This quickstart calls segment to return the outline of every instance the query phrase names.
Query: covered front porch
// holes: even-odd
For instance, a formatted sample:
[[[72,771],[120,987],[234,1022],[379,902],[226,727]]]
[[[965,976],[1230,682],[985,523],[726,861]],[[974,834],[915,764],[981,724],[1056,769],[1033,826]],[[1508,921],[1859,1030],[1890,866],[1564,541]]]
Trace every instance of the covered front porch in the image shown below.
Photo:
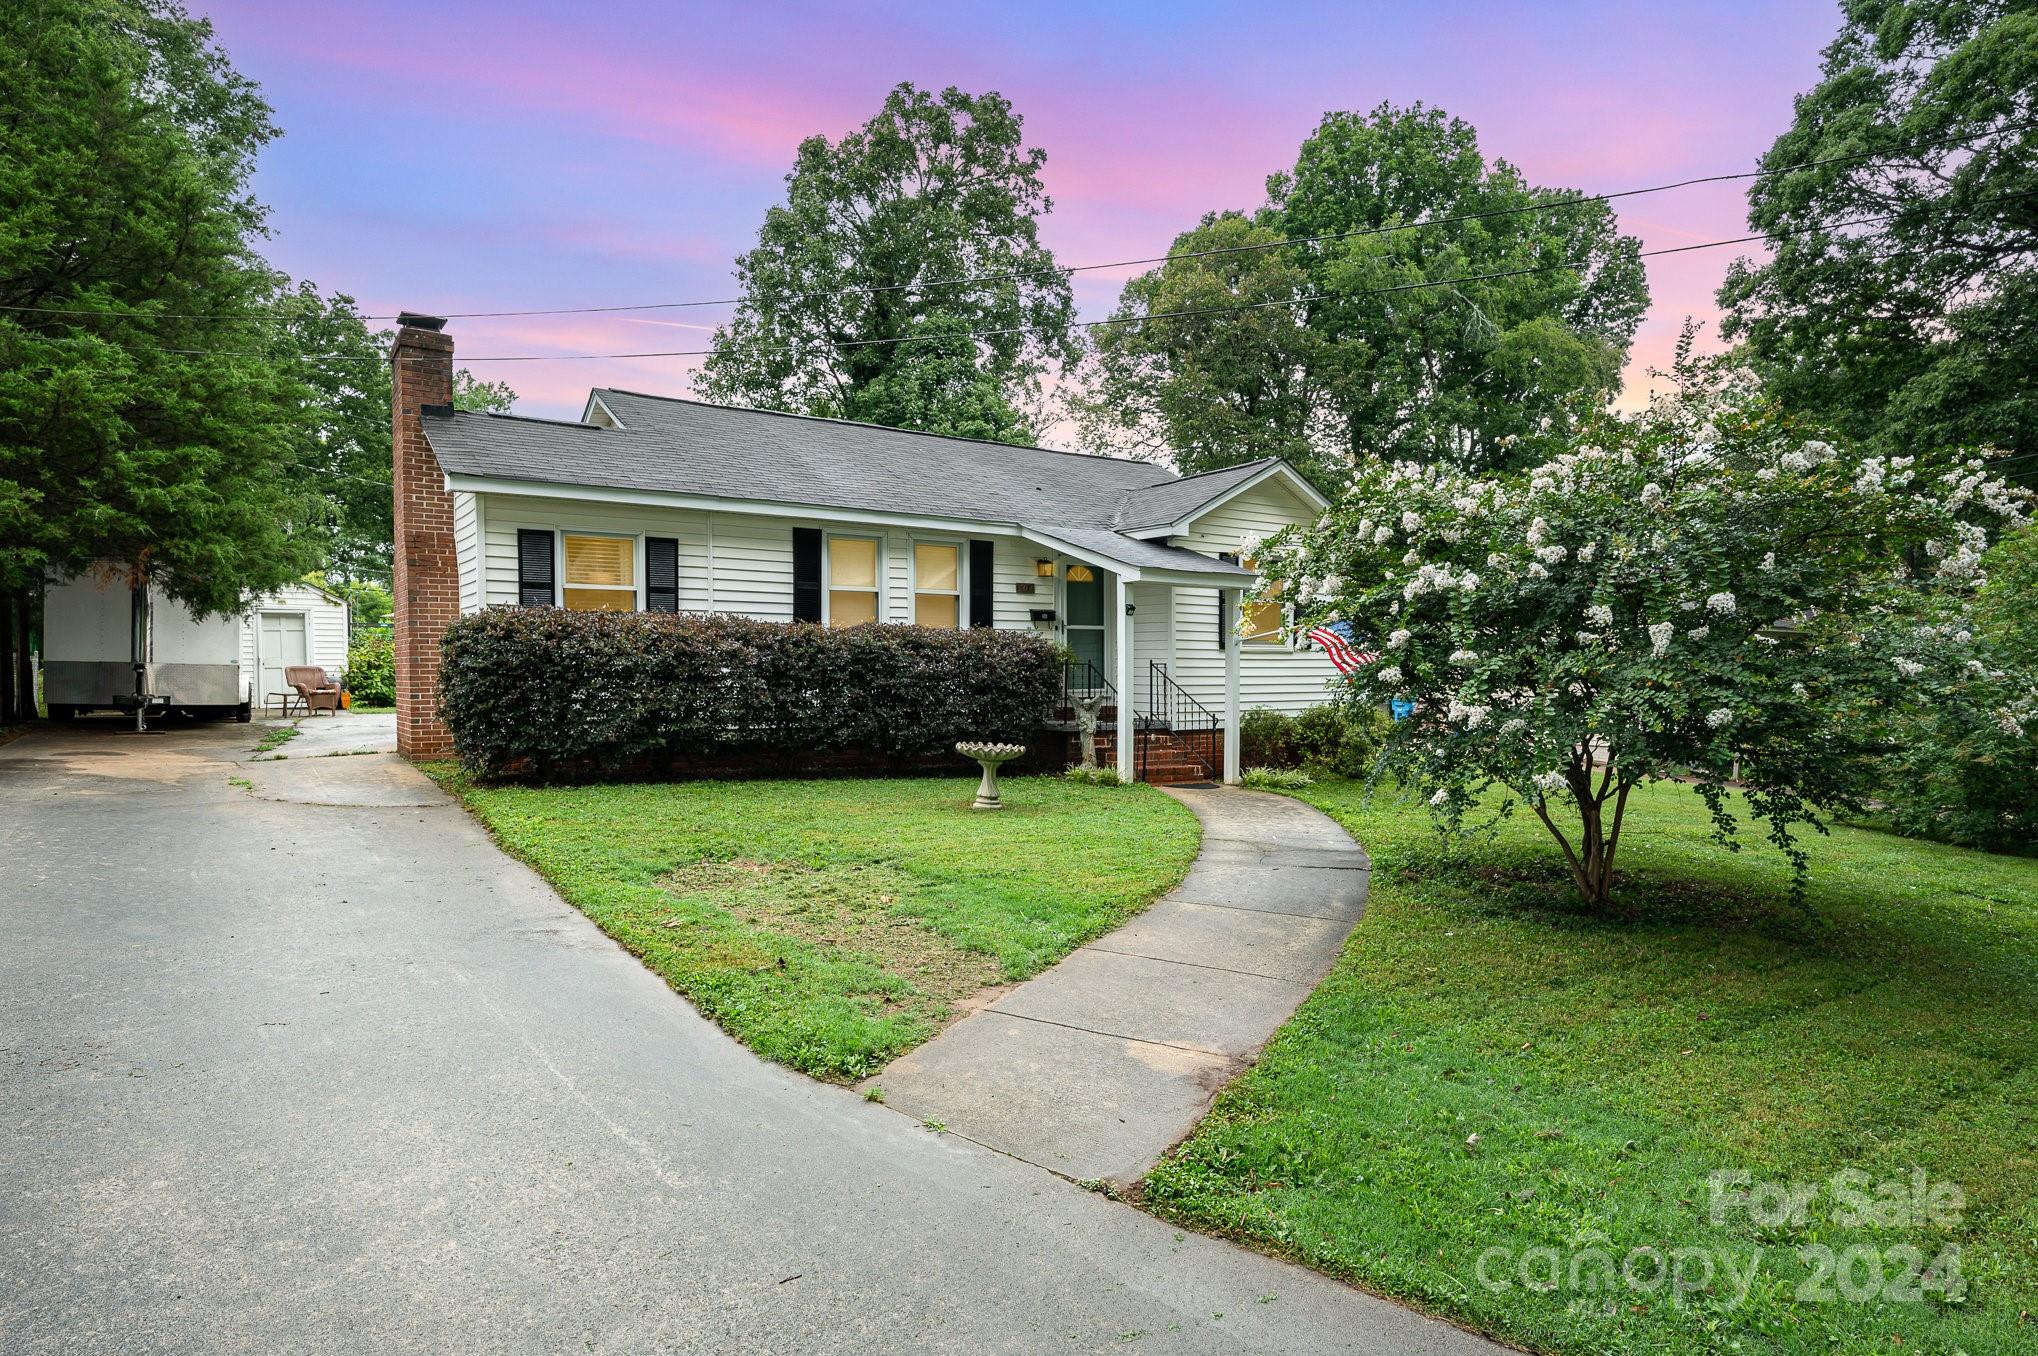
[[[1066,549],[1037,563],[1041,593],[1052,587],[1051,604],[1035,613],[1068,651],[1052,728],[1071,735],[1070,758],[1086,711],[1095,715],[1098,763],[1114,768],[1121,779],[1174,783],[1239,780],[1239,732],[1241,716],[1241,654],[1237,632],[1242,594],[1251,577],[1228,562],[1211,559],[1212,570],[1146,569],[1087,551],[1077,554]],[[1169,549],[1176,559],[1189,553]]]

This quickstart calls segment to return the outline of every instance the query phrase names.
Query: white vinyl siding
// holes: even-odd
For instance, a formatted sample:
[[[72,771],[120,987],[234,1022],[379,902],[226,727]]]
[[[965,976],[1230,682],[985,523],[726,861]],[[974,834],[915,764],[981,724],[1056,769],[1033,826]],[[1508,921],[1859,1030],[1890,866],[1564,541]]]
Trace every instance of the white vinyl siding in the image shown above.
[[[1318,648],[1295,649],[1286,644],[1246,644],[1240,650],[1241,709],[1267,708],[1292,714],[1327,701],[1329,684],[1337,672]],[[1282,484],[1274,480],[1256,486],[1195,521],[1171,543],[1209,556],[1237,553],[1247,537],[1265,537],[1286,526],[1314,521],[1315,510]],[[1218,591],[1212,588],[1179,588],[1174,593],[1175,679],[1206,705],[1221,712],[1225,694],[1225,652],[1218,647]]]
[[[476,498],[472,492],[454,492],[453,497],[453,527],[458,568],[460,610],[464,613],[476,610],[481,606],[480,553],[477,549],[479,521]]]

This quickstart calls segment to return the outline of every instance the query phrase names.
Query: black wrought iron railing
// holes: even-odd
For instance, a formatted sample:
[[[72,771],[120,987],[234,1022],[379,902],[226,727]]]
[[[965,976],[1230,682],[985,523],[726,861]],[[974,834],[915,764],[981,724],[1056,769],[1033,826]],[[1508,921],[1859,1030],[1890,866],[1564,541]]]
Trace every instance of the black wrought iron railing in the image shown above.
[[[1103,698],[1099,714],[1098,730],[1108,732],[1114,728],[1116,711],[1119,705],[1117,690],[1097,664],[1084,660],[1072,660],[1063,666],[1059,707],[1064,719],[1074,719],[1078,701]]]
[[[1135,722],[1138,751],[1138,778],[1146,780],[1151,747],[1157,735],[1171,736],[1177,746],[1187,751],[1202,767],[1207,776],[1216,777],[1222,760],[1221,745],[1223,726],[1220,717],[1172,679],[1164,661],[1149,661],[1145,704]]]

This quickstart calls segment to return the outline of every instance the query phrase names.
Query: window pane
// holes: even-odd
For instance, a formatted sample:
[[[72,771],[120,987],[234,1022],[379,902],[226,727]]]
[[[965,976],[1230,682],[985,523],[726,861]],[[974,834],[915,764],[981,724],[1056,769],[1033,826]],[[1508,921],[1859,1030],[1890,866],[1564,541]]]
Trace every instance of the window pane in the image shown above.
[[[953,594],[918,594],[915,603],[915,623],[920,626],[953,628],[958,625],[958,597]]]
[[[958,563],[958,548],[953,545],[929,544],[916,544],[915,551],[916,588],[923,590],[942,592],[953,592],[957,590]]]
[[[566,578],[567,585],[612,586],[634,586],[634,543],[628,539],[608,537],[582,537],[569,535],[564,538]]]
[[[631,611],[635,609],[636,601],[634,592],[630,590],[594,588],[577,588],[569,586],[562,591],[565,609],[580,611]]]
[[[1241,627],[1242,639],[1250,643],[1281,644],[1281,629],[1284,618],[1282,605],[1277,602],[1246,603],[1242,608]]]
[[[1072,568],[1066,590],[1066,622],[1072,626],[1101,625],[1104,619],[1103,610],[1102,583],[1092,576],[1086,581],[1076,579]]]
[[[834,626],[847,626],[876,621],[877,616],[877,593],[848,590],[831,590],[829,597],[829,623]]]
[[[829,542],[830,585],[838,589],[875,589],[877,582],[877,543],[871,539],[831,538]]]

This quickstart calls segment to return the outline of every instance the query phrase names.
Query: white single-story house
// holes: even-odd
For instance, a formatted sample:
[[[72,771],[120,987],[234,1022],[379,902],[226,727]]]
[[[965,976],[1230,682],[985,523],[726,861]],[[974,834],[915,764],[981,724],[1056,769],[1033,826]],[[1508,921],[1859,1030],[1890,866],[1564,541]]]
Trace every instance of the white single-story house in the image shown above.
[[[406,614],[443,628],[454,612],[437,604],[444,549],[436,524],[447,513],[458,613],[496,605],[718,613],[836,625],[878,622],[1033,629],[1053,637],[1145,727],[1202,716],[1224,731],[1222,774],[1236,779],[1238,714],[1255,706],[1293,712],[1324,701],[1335,670],[1324,655],[1284,637],[1280,604],[1243,605],[1253,542],[1287,525],[1313,523],[1326,503],[1302,476],[1273,458],[1187,478],[1149,462],[964,439],[605,388],[593,389],[577,422],[453,410],[448,402],[453,346],[434,317],[405,316],[395,346],[399,731],[410,692],[422,727],[424,686],[405,682],[405,668],[436,667],[430,626],[406,643]],[[1121,774],[1134,775],[1132,741],[1117,741]]]

